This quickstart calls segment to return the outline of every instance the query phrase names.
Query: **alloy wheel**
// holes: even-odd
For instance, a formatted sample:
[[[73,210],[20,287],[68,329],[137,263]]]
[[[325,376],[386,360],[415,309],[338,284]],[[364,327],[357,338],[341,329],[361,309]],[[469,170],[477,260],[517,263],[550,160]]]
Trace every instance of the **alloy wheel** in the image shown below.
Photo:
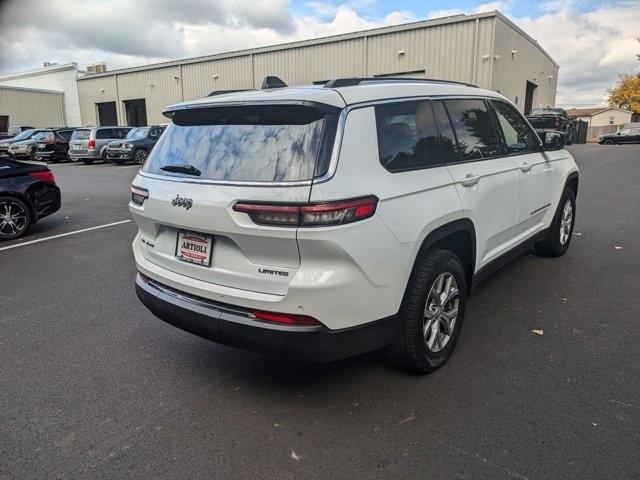
[[[573,207],[571,202],[568,198],[565,204],[563,210],[560,223],[560,241],[561,245],[565,245],[569,239],[571,232],[573,221]]]
[[[0,236],[4,236],[9,237],[17,234],[25,228],[27,223],[27,214],[21,205],[10,200],[8,201],[4,201],[0,203]]]
[[[143,150],[139,150],[135,152],[134,159],[136,164],[141,165],[144,163],[147,157],[147,153]]]
[[[435,353],[439,352],[446,347],[452,337],[456,322],[458,313],[459,299],[459,289],[454,276],[450,273],[446,272],[438,276],[432,285],[427,298],[424,311],[423,332],[423,336],[427,347],[431,352]]]

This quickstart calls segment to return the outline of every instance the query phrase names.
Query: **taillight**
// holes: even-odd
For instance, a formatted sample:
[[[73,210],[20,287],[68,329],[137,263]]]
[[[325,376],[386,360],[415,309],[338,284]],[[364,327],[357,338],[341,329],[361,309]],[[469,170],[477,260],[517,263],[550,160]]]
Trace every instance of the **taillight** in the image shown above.
[[[301,315],[259,311],[251,311],[251,314],[256,318],[263,321],[281,324],[292,325],[300,325],[313,326],[322,325],[319,321],[312,317]]]
[[[143,204],[145,199],[149,198],[149,193],[147,189],[133,185],[132,184],[130,188],[131,196],[131,202],[139,206]]]
[[[265,225],[303,227],[342,225],[366,219],[374,215],[378,200],[374,195],[361,198],[331,202],[299,205],[283,204],[265,204],[242,202],[234,203],[233,210],[238,212],[247,213],[256,224]]]
[[[55,184],[55,179],[53,173],[50,171],[42,171],[40,172],[32,172],[28,173],[29,176],[38,180],[44,181],[53,184]]]
[[[91,138],[88,141],[88,148],[90,149],[94,149],[96,147],[96,143],[95,139]]]

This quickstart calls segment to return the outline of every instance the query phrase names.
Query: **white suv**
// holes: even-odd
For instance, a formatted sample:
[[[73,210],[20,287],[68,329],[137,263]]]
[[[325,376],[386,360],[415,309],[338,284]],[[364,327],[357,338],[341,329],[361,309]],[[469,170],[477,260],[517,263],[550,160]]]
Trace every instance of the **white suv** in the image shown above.
[[[137,265],[136,291],[139,298],[156,316],[180,328],[221,343],[312,361],[327,361],[385,347],[394,360],[413,371],[430,372],[443,364],[451,353],[460,334],[470,289],[491,271],[531,246],[544,255],[562,256],[571,241],[579,168],[553,132],[543,143],[515,107],[498,93],[451,82],[398,79],[338,79],[321,86],[264,89],[213,96],[169,107],[165,113],[172,121],[132,184],[130,209],[140,229],[132,245]]]

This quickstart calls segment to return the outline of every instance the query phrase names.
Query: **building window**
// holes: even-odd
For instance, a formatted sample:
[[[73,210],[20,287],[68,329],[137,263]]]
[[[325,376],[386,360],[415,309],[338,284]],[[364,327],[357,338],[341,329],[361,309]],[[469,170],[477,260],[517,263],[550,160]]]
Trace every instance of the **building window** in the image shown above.
[[[611,116],[609,118],[609,125],[613,125],[614,123],[614,118],[615,117]]]

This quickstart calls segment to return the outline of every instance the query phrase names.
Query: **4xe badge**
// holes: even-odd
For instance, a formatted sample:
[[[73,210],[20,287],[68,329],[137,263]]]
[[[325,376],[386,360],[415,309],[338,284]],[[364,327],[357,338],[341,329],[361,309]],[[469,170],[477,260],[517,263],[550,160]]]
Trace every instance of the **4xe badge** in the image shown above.
[[[171,202],[172,206],[177,206],[186,208],[186,210],[188,210],[192,207],[193,203],[193,202],[191,198],[184,198],[179,196],[179,193]]]

